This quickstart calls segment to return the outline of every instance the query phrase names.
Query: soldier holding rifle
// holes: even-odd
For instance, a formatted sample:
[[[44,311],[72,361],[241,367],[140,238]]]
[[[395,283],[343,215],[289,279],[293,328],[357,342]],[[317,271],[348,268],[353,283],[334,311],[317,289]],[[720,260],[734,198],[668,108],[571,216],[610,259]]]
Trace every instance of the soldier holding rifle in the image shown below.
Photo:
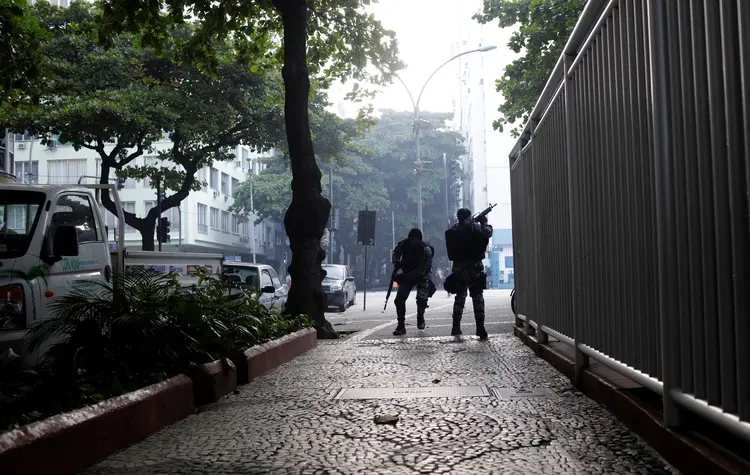
[[[430,278],[434,249],[430,244],[422,240],[422,234],[420,230],[415,228],[410,231],[407,238],[398,243],[392,254],[392,261],[394,269],[386,300],[386,306],[394,280],[399,285],[394,303],[397,311],[397,327],[393,333],[394,336],[404,335],[406,331],[405,325],[406,301],[412,289],[416,287],[417,293],[416,297],[417,305],[417,323],[418,329],[423,330],[425,326],[424,314],[426,309],[428,300],[435,292],[435,287]]]
[[[453,322],[451,335],[462,335],[460,324],[467,295],[467,290],[472,299],[476,324],[476,335],[482,340],[486,340],[488,335],[484,325],[485,320],[483,291],[486,287],[486,279],[482,262],[493,231],[492,227],[488,224],[487,215],[495,205],[492,205],[474,218],[470,210],[463,208],[457,212],[458,223],[445,232],[446,244],[449,259],[453,262],[452,273],[444,282],[444,287],[447,292],[456,295],[453,308]]]

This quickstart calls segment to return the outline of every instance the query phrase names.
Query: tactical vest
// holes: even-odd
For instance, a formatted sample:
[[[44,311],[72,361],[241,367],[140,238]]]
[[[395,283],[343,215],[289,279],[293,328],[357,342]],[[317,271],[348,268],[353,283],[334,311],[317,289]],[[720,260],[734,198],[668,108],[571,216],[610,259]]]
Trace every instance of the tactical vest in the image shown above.
[[[445,238],[447,251],[449,260],[453,262],[472,261],[480,261],[484,258],[487,247],[489,243],[489,238],[480,230],[475,227],[473,223],[458,223],[451,228],[445,231]]]

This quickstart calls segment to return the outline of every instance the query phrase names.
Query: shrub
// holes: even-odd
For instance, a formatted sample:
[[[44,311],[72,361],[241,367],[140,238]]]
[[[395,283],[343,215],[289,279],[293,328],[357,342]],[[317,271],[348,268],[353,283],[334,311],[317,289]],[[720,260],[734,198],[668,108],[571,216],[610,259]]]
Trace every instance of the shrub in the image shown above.
[[[190,366],[228,357],[232,353],[310,326],[311,322],[306,317],[290,318],[263,307],[256,296],[203,273],[199,276],[199,285],[182,289],[175,276],[141,268],[128,268],[125,273],[113,276],[112,282],[80,281],[65,295],[54,300],[51,308],[52,318],[33,326],[27,338],[29,352],[50,346],[36,371],[18,373],[13,377],[6,376],[0,386],[0,403],[4,416],[0,428],[22,423],[134,390],[180,373]]]

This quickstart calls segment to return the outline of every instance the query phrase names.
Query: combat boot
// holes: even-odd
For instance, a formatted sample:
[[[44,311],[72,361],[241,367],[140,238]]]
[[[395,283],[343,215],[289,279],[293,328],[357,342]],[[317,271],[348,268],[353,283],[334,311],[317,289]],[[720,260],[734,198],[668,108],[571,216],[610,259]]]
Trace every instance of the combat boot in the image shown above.
[[[461,317],[455,317],[454,315],[453,319],[453,323],[451,332],[451,336],[457,336],[462,335],[461,326],[460,328]]]
[[[417,314],[417,328],[420,330],[424,330],[426,325],[425,326],[425,321],[424,314],[428,306],[426,302],[418,301],[417,305],[418,309]]]
[[[478,336],[480,340],[487,340],[488,338],[488,334],[485,328],[484,323],[484,317],[476,317],[476,336]]]
[[[405,322],[401,321],[399,321],[397,325],[397,328],[393,331],[393,335],[395,336],[399,336],[407,334],[406,333]]]

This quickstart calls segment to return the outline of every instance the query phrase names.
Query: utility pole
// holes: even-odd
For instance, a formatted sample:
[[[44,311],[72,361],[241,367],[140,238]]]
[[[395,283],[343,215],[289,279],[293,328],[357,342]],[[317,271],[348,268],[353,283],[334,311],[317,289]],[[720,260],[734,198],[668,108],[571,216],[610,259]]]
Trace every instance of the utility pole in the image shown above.
[[[332,167],[331,165],[329,168],[329,200],[331,205],[329,217],[329,225],[328,248],[328,253],[327,260],[329,264],[333,264],[333,239],[334,217],[333,194]]]
[[[161,222],[161,177],[157,177],[156,181],[157,201],[158,216],[157,221],[157,229]],[[161,252],[162,250],[162,244],[161,240],[158,235],[159,235],[158,230],[157,233],[158,251]]]
[[[447,223],[450,228],[451,220],[451,213],[449,209],[449,200],[448,195],[449,191],[448,180],[448,171],[447,158],[446,153],[443,153],[443,160],[445,180],[445,210]]]
[[[255,218],[253,198],[254,188],[254,183],[253,183],[255,174],[254,171],[254,163],[251,163],[251,167],[250,174],[251,172],[250,191],[250,203],[251,217],[248,223],[250,227],[250,234],[252,254],[252,262],[256,264],[256,255],[255,232]]]

